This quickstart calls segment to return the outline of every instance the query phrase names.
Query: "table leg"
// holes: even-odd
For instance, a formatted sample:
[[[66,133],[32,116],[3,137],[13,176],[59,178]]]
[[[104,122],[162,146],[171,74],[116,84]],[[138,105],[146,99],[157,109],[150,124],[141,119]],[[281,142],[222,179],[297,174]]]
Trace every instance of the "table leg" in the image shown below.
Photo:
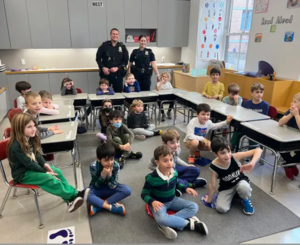
[[[157,109],[157,103],[155,103],[157,102],[153,103],[154,107],[154,116],[155,122],[155,126],[157,126],[157,113],[156,115],[157,111],[156,113]]]
[[[73,155],[71,150],[71,154],[73,167],[73,170],[75,185],[76,190],[78,185],[77,184],[77,175],[76,170],[77,172],[75,162],[75,156],[76,152],[75,154],[76,149],[76,145],[73,149],[74,150],[74,154]]]
[[[91,111],[92,109],[91,113],[91,117],[92,129],[94,133],[95,131],[95,121],[94,123],[95,114],[94,116],[95,111],[95,107],[91,106]]]
[[[271,189],[269,194],[272,195],[274,195],[274,189],[276,176],[276,172],[278,167],[278,164],[280,160],[281,156],[280,154],[276,152],[274,165],[273,167],[272,180],[271,185]]]

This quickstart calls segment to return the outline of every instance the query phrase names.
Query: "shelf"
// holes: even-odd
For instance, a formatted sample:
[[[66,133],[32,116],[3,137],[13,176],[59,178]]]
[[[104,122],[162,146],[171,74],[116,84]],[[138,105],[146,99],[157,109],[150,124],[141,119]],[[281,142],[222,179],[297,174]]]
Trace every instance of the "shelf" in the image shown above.
[[[134,47],[138,48],[139,47],[139,43],[124,43],[126,47]],[[148,43],[147,43],[146,47],[156,47],[157,45],[157,43],[155,42],[150,42]]]

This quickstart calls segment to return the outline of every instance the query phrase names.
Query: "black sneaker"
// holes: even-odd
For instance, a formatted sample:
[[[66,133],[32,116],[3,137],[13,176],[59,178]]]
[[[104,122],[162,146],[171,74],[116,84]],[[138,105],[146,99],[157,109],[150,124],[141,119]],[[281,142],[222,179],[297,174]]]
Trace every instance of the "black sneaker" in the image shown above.
[[[131,151],[129,157],[129,158],[134,159],[138,159],[142,158],[142,153],[140,152],[135,152]]]
[[[90,192],[90,188],[86,188],[86,189],[81,190],[83,191],[78,191],[77,196],[77,197],[81,197],[82,198],[84,202],[86,202]]]
[[[154,134],[154,136],[158,136],[162,134],[162,130],[158,129],[159,130],[153,130]]]
[[[175,192],[175,196],[177,197],[181,197],[182,196],[182,192],[178,189],[176,189]]]
[[[195,181],[192,185],[193,189],[200,187],[204,187],[207,183],[207,182],[204,178],[200,178],[200,177],[195,180]]]
[[[118,160],[120,167],[120,169],[123,169],[124,166],[126,161],[123,155],[122,155]]]
[[[162,114],[161,119],[162,122],[165,121],[166,116],[164,115],[166,114]]]
[[[83,203],[84,202],[82,197],[76,197],[73,201],[68,204],[68,211],[69,213],[73,212],[79,208]]]
[[[193,218],[188,219],[189,223],[186,228],[190,230],[194,230],[200,233],[200,234],[207,235],[208,235],[208,229],[204,222],[202,222],[195,216],[191,217]]]

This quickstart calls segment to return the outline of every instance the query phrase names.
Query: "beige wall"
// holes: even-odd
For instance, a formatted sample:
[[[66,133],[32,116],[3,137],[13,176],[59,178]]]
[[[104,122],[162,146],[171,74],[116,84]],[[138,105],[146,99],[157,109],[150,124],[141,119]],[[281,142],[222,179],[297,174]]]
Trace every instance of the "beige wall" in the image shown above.
[[[0,59],[3,65],[4,63],[7,69],[15,68],[16,69],[22,69],[35,67],[46,68],[70,68],[97,67],[97,64],[95,60],[97,49],[22,49],[18,50],[0,50]],[[162,56],[166,57],[165,58],[165,63],[177,63],[181,58],[181,48],[165,48],[151,47],[156,57],[157,63],[162,63]],[[25,59],[26,65],[21,65],[20,59]],[[129,46],[128,50],[130,54],[134,48]]]

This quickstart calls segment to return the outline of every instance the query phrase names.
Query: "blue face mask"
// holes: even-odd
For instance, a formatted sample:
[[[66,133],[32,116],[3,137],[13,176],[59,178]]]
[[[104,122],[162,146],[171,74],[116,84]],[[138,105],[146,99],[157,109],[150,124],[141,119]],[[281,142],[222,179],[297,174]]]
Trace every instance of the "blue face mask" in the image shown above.
[[[111,124],[114,126],[112,127],[119,128],[122,126],[122,122],[117,122],[119,123],[115,123]]]

